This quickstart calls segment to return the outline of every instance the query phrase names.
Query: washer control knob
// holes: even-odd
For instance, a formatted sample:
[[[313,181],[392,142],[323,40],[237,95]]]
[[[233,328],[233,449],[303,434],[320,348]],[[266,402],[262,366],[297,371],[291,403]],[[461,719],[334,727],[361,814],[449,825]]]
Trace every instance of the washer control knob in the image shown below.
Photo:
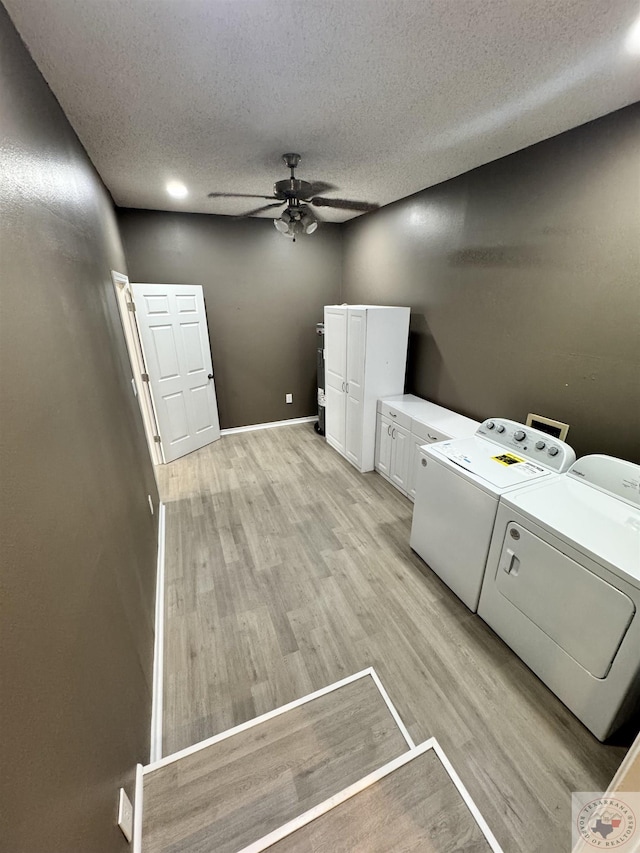
[[[556,446],[550,446],[548,450],[548,454],[553,457],[557,456],[559,452],[559,448]]]
[[[526,432],[523,430],[516,430],[514,433],[514,439],[519,442],[523,441],[526,437]]]
[[[492,430],[495,428],[495,423],[492,421],[488,421],[486,424],[487,429]]]
[[[506,428],[505,427],[503,424],[499,424],[497,427],[497,432],[500,433],[504,433]]]
[[[545,448],[546,444],[543,440],[540,440],[535,443],[535,447],[537,450],[541,450]]]

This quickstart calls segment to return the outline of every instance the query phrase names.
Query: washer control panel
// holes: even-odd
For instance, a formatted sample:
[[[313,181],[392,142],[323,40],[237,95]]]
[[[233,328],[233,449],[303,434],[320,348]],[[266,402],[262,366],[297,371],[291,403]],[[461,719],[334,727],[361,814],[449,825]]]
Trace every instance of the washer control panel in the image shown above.
[[[573,449],[566,443],[532,427],[528,427],[520,423],[501,418],[492,418],[484,421],[476,431],[476,435],[481,436],[512,452],[514,457],[519,457],[536,462],[559,473],[563,472],[571,466],[576,458]]]

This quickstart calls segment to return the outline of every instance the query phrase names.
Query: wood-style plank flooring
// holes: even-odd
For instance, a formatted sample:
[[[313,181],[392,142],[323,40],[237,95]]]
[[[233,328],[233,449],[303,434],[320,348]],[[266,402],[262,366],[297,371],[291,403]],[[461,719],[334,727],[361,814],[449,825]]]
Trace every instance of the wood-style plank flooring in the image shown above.
[[[408,746],[371,676],[367,675],[308,702],[149,773],[144,778],[144,806],[143,853],[234,853],[334,795],[408,750]]]
[[[352,853],[358,851],[369,853],[387,853],[394,850],[427,853],[491,853],[491,848],[435,752],[427,751],[343,803],[268,848],[269,853]]]
[[[507,853],[563,853],[570,848],[570,791],[604,791],[625,752],[623,748],[600,744],[477,616],[471,613],[408,547],[412,504],[375,473],[361,475],[306,424],[232,435],[160,469],[161,496],[167,505],[164,733],[165,755],[373,665],[416,743],[435,735]]]

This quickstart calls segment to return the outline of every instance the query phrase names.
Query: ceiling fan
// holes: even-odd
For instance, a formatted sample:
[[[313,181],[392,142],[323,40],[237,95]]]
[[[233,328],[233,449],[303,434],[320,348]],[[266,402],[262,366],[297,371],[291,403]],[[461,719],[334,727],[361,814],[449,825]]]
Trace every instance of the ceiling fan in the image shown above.
[[[301,159],[298,153],[287,153],[282,156],[283,163],[291,170],[290,178],[276,181],[271,196],[224,192],[210,192],[208,198],[254,198],[265,199],[274,202],[251,210],[241,215],[241,218],[252,216],[267,210],[287,205],[280,218],[274,219],[274,225],[282,234],[295,240],[297,234],[312,234],[317,228],[320,217],[311,210],[310,205],[314,207],[325,207],[366,212],[374,210],[380,206],[376,203],[324,197],[315,194],[335,188],[330,184],[319,182],[311,183],[295,177],[295,171]]]

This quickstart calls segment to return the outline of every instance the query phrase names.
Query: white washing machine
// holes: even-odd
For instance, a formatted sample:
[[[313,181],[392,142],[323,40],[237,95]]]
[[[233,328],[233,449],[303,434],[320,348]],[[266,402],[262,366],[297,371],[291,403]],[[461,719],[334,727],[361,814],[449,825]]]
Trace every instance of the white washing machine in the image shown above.
[[[594,454],[577,460],[567,473],[550,481],[511,492],[501,499],[494,528],[478,613],[591,731],[602,741],[632,715],[640,699],[640,466],[610,457]]]
[[[440,442],[422,447],[411,530],[410,545],[472,611],[477,609],[490,541],[500,496],[526,483],[550,478],[566,470],[575,460],[575,453],[567,444],[540,431],[506,419],[495,418],[483,421],[473,437]]]

